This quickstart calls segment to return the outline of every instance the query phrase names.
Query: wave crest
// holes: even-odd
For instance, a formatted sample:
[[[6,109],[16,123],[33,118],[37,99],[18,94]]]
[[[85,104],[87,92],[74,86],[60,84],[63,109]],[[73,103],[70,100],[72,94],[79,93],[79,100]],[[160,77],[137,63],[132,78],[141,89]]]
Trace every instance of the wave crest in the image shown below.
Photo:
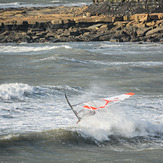
[[[154,137],[159,135],[163,135],[163,125],[161,121],[158,123],[153,123],[146,119],[141,120],[131,115],[129,117],[125,112],[118,110],[109,110],[109,114],[106,112],[100,113],[88,118],[88,117],[82,121],[81,121],[80,125],[82,129],[81,132],[84,135],[89,136],[96,140],[100,142],[106,141],[110,141],[110,136],[114,135],[115,136],[128,138],[141,137],[150,137],[150,136]]]
[[[32,54],[35,53],[42,51],[42,52],[44,51],[48,51],[62,48],[63,49],[72,49],[72,47],[68,45],[49,45],[35,46],[37,45],[33,46],[29,46],[25,44],[23,45],[19,44],[21,45],[14,45],[16,46],[11,45],[3,46],[5,45],[0,45],[1,49],[0,51],[3,53],[17,53],[15,54],[19,53],[23,53],[21,52],[27,53],[32,52]]]
[[[29,94],[32,94],[34,90],[34,87],[27,85],[29,84],[15,83],[11,83],[9,84],[4,84],[0,85],[0,98],[3,100],[19,99],[22,99],[20,100],[24,99],[25,96]]]

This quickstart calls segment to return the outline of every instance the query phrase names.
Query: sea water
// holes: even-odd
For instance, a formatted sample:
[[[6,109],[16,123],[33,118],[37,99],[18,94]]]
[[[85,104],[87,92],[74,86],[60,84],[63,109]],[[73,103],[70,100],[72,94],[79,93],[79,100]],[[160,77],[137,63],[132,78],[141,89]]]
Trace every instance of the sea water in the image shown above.
[[[0,147],[0,162],[91,162],[144,163],[163,162],[163,86],[163,45],[159,43],[121,43],[99,42],[80,42],[74,43],[71,42],[67,43],[59,43],[29,44],[25,43],[19,44],[0,44]],[[66,93],[71,103],[76,104],[98,98],[110,97],[134,91],[135,95],[124,101],[110,106],[106,109],[97,111],[94,116],[86,117],[77,124],[77,119],[68,105],[64,97]]]
[[[88,5],[92,3],[92,0],[27,0],[29,1],[25,0],[0,0],[0,8],[10,8],[27,7],[45,7],[60,6],[60,5],[65,6],[73,6]]]

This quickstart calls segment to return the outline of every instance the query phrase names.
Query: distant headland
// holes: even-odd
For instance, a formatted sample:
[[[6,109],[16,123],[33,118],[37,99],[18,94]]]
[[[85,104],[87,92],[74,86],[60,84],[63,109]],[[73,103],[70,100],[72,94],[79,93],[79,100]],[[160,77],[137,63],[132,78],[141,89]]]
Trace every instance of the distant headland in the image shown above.
[[[0,43],[6,43],[13,42],[17,43],[26,42],[30,43],[37,42],[57,42],[80,41],[101,41],[124,42],[163,42],[163,5],[162,0],[93,0],[92,4],[89,5],[68,7],[64,6],[48,7],[42,7],[34,8],[36,7],[24,8],[16,8],[0,9]]]

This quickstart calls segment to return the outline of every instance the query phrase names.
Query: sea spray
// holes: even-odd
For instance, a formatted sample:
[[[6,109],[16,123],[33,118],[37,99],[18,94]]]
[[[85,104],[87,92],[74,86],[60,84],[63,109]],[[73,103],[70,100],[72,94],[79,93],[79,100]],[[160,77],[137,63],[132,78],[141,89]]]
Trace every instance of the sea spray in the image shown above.
[[[114,109],[112,106],[111,110],[109,107],[107,111],[100,111],[96,114],[93,116],[85,118],[78,125],[82,128],[81,133],[85,135],[86,136],[91,137],[96,140],[101,142],[104,141],[109,140],[109,137],[113,135],[116,136],[120,136],[128,138],[132,138],[141,136],[143,137],[154,136],[158,134],[163,134],[163,125],[161,122],[158,124],[154,124],[149,121],[151,120],[145,119],[146,120],[141,120],[141,116],[137,117],[135,117],[131,114],[130,116],[124,111],[115,107]]]

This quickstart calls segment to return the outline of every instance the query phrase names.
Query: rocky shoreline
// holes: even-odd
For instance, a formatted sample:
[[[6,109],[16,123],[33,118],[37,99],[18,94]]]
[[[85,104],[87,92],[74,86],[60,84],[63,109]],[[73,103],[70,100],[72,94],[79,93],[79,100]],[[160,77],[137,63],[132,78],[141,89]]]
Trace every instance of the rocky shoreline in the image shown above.
[[[34,8],[18,8],[0,9],[0,43],[19,43],[23,42],[32,43],[41,42],[39,43],[48,42],[61,42],[94,41],[100,41],[123,42],[163,42],[163,13],[151,13],[127,15],[112,15],[112,16],[105,14],[92,14],[89,11],[90,6],[69,7],[61,6],[56,7]]]

